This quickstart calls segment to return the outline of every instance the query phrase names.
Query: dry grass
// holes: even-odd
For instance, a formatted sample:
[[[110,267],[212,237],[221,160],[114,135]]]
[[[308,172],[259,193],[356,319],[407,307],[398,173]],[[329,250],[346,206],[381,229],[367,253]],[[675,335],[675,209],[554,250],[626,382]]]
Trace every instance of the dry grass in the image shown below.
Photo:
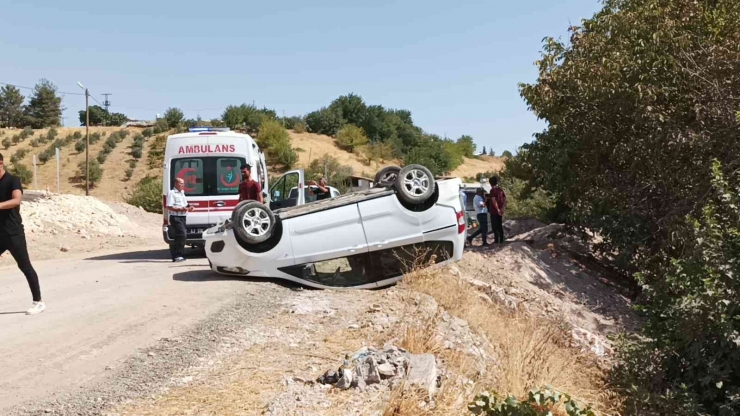
[[[432,319],[421,327],[405,326],[400,334],[403,338],[401,345],[415,353],[433,352],[446,364],[447,372],[472,381],[472,385],[455,383],[453,378],[446,380],[431,409],[420,408],[419,403],[424,401],[415,392],[395,391],[386,408],[386,415],[436,415],[465,414],[468,402],[478,393],[484,390],[494,390],[500,394],[524,398],[531,389],[548,385],[559,391],[568,393],[577,400],[590,404],[599,411],[613,414],[617,405],[616,399],[605,387],[604,373],[592,357],[584,355],[570,345],[569,332],[564,324],[529,316],[520,311],[511,311],[487,299],[468,283],[440,268],[416,268],[405,276],[401,286],[411,293],[418,292],[430,295],[450,314],[467,321],[473,331],[490,341],[487,354],[496,358],[495,363],[487,362],[485,374],[480,372],[469,356],[445,350],[433,341],[437,325]]]

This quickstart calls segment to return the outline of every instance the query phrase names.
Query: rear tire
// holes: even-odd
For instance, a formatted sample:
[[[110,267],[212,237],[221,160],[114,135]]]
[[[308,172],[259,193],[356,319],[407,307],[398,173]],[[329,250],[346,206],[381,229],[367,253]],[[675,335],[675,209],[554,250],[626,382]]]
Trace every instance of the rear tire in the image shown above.
[[[232,214],[232,220],[234,224],[235,233],[238,239],[248,244],[259,244],[269,239],[272,235],[275,225],[275,217],[271,210],[267,206],[256,201],[242,201],[234,210]]]
[[[404,167],[397,176],[395,186],[399,198],[403,203],[415,205],[423,203],[429,199],[435,192],[435,182],[434,175],[424,166],[415,164]]]
[[[393,186],[396,182],[397,177],[401,170],[401,168],[396,166],[389,166],[382,169],[375,175],[374,182],[374,187],[389,187]]]

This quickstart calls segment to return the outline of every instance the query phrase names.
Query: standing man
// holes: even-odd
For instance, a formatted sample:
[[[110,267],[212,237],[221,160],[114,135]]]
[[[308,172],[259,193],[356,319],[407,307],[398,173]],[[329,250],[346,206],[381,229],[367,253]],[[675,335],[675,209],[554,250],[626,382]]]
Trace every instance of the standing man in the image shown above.
[[[169,191],[166,201],[166,206],[169,216],[169,224],[170,238],[174,241],[170,243],[170,250],[173,262],[179,262],[184,261],[184,248],[187,237],[186,230],[186,222],[187,212],[192,211],[194,207],[187,203],[186,197],[184,191],[184,180],[181,178],[176,178],[174,188]]]
[[[467,238],[469,244],[472,244],[472,240],[480,234],[482,234],[482,246],[488,246],[487,238],[488,228],[488,212],[484,198],[485,192],[481,187],[476,190],[476,195],[473,202],[476,212],[477,219],[479,224],[479,228],[473,234]]]
[[[506,197],[505,193],[498,185],[498,177],[493,177],[489,179],[489,184],[491,185],[490,200],[491,209],[490,212],[492,224],[492,230],[494,234],[494,243],[504,244],[503,216],[506,204]]]
[[[239,186],[239,202],[247,200],[254,200],[264,204],[261,186],[258,182],[251,179],[251,165],[247,164],[243,165],[241,169],[242,177],[242,181]]]
[[[23,191],[20,179],[8,173],[5,169],[3,155],[0,153],[0,256],[7,250],[11,254],[26,278],[32,293],[32,305],[25,314],[32,315],[45,311],[45,305],[41,297],[38,277],[30,261],[27,248],[20,210]]]
[[[331,193],[326,183],[325,178],[321,177],[318,183],[315,181],[309,181],[309,185],[317,186],[317,190],[315,192],[311,187],[307,188],[310,195],[315,195],[317,200],[327,199],[331,197]]]

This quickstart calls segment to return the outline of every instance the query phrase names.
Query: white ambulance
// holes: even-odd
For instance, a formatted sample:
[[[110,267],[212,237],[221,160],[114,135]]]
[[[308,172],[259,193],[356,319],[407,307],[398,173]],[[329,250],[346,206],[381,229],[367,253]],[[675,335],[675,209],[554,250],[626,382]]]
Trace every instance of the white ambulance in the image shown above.
[[[230,218],[239,198],[238,189],[241,178],[240,168],[247,163],[252,166],[252,178],[260,183],[266,203],[268,201],[268,178],[264,152],[260,150],[253,138],[246,134],[234,132],[228,128],[194,127],[187,132],[168,136],[164,156],[163,189],[163,238],[168,245],[172,240],[168,232],[168,217],[166,207],[166,197],[170,189],[174,187],[175,178],[181,178],[185,181],[184,189],[188,203],[194,206],[194,210],[188,213],[186,223],[187,245],[196,246],[203,246],[202,232],[207,229]]]

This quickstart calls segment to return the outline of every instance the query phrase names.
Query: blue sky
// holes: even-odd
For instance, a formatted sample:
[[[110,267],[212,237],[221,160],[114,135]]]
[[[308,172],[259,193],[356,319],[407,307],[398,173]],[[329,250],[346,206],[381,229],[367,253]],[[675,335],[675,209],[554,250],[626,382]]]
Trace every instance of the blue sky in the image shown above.
[[[111,93],[112,111],[123,112],[132,118],[149,119],[171,106],[182,108],[187,117],[218,118],[227,104],[253,103],[290,115],[303,114],[329,104],[335,97],[352,92],[363,97],[366,103],[411,110],[415,123],[428,132],[455,138],[465,133],[473,136],[478,147],[492,147],[498,154],[532,140],[532,135],[546,126],[529,112],[518,91],[518,82],[533,82],[537,76],[533,63],[540,55],[543,36],[566,37],[569,24],[577,24],[600,8],[598,0],[443,1],[427,0],[355,2],[332,0],[308,1],[152,1],[130,0],[125,2],[33,0],[2,0],[0,24],[0,82],[32,87],[41,77],[53,81],[60,91],[79,93],[76,81],[81,81],[101,103],[103,93]],[[79,125],[77,111],[84,108],[84,96],[64,96],[66,126]]]

